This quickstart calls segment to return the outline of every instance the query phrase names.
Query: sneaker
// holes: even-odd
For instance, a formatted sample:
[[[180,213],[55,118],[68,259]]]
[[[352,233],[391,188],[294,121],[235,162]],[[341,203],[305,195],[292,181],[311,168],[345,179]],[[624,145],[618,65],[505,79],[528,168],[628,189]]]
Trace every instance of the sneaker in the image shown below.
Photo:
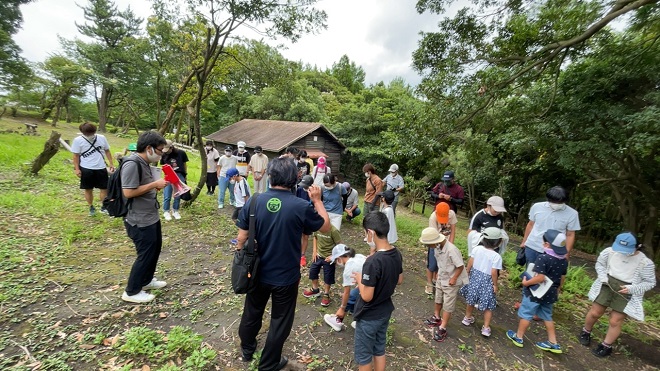
[[[122,300],[129,302],[142,304],[140,303],[148,303],[155,299],[155,295],[144,292],[146,291],[142,291],[137,294],[133,295],[128,295],[125,291],[122,295]]]
[[[181,219],[181,217],[178,211],[179,210],[174,210],[172,214],[172,217],[173,215],[174,219],[179,220]]]
[[[592,354],[596,355],[595,356],[603,358],[604,357],[610,356],[612,352],[612,348],[610,345],[609,347],[604,345],[605,344],[600,343],[596,348],[592,350]]]
[[[356,321],[352,321],[351,323],[351,327],[354,329],[356,329],[356,325],[357,323]]]
[[[322,297],[321,305],[324,307],[326,307],[330,305],[330,298],[329,294],[325,293],[324,293]]]
[[[491,335],[491,328],[489,327],[482,327],[481,332],[482,336],[486,337],[490,337]]]
[[[158,280],[154,277],[151,282],[150,281],[147,285],[143,286],[143,290],[158,289],[166,287],[167,285],[166,281],[160,281]]]
[[[325,314],[324,317],[325,322],[335,331],[341,331],[343,327],[343,319],[333,314]]]
[[[219,205],[218,203],[218,209],[223,209],[224,208],[224,204],[220,203]]]
[[[518,347],[523,347],[523,339],[518,338],[515,331],[511,330],[508,330],[506,333],[507,338],[508,338]]]
[[[300,260],[300,266],[302,267],[306,266],[307,262],[306,259],[307,258],[303,255]]]
[[[475,317],[464,317],[461,323],[466,326],[469,326],[475,322]]]
[[[89,209],[89,215],[90,217],[95,216],[96,212],[95,208],[93,207],[95,206],[90,206]]]
[[[109,215],[109,213],[106,208],[102,207],[101,206],[100,212],[105,215]]]
[[[538,342],[534,345],[540,349],[551,352],[557,354],[561,354],[562,350],[559,344],[554,344],[549,341],[544,341],[546,342]]]
[[[321,295],[320,290],[319,288],[315,289],[305,289],[303,292],[303,296],[307,298],[317,297]]]
[[[586,331],[582,330],[580,334],[579,339],[580,344],[584,346],[588,346],[590,345],[591,337],[591,333]]]
[[[236,205],[235,201],[230,201],[230,205],[232,206],[236,206]]]
[[[169,211],[165,211],[163,215],[164,215],[164,219],[167,221],[171,221],[172,219],[171,213]]]
[[[437,317],[434,314],[433,316],[429,318],[424,321],[425,325],[431,327],[437,327],[441,325],[442,323],[442,319]]]
[[[427,284],[425,290],[425,294],[429,295],[433,295],[434,291],[433,293],[433,286]]]
[[[434,332],[433,336],[433,340],[437,341],[438,342],[442,342],[446,339],[447,335],[447,330],[443,328],[438,327]]]

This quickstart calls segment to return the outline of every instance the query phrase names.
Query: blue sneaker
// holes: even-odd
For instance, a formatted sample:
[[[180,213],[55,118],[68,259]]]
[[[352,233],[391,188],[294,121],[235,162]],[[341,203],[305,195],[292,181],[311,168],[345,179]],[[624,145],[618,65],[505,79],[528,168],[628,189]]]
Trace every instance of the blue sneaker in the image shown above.
[[[512,330],[508,330],[506,333],[507,338],[508,338],[518,347],[523,347],[523,339],[517,337],[516,332]]]
[[[562,350],[559,344],[554,344],[549,341],[544,341],[546,342],[538,342],[534,345],[540,349],[551,352],[557,354],[561,354]]]

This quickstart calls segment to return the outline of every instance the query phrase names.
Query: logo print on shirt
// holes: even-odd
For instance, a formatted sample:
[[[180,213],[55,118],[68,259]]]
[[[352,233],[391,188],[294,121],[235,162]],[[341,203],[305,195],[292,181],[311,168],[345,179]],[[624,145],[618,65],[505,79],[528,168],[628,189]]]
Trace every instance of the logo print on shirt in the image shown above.
[[[363,274],[363,275],[362,279],[365,280],[369,280],[370,278],[371,277],[367,274]]]
[[[268,200],[267,204],[267,208],[271,213],[275,213],[280,211],[279,210],[281,209],[281,200],[277,198],[272,198]]]

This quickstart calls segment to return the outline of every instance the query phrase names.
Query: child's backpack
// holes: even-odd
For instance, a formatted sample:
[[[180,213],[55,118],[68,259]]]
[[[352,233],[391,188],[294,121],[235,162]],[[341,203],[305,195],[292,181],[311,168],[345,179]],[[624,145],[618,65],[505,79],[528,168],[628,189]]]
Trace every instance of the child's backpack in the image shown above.
[[[126,199],[123,195],[121,176],[121,170],[124,164],[130,161],[138,163],[138,170],[139,182],[141,182],[142,172],[139,164],[136,160],[126,157],[121,162],[117,169],[110,177],[108,182],[107,195],[103,201],[103,206],[107,211],[109,216],[118,217],[125,217],[127,214],[133,199]]]

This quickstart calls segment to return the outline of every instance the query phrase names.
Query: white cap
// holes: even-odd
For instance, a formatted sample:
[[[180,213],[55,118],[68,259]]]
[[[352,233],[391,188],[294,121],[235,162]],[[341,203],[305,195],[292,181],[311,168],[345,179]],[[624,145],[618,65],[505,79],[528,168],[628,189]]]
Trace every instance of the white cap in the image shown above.
[[[508,212],[504,206],[504,201],[501,197],[497,196],[491,196],[487,201],[487,205],[491,206],[495,211],[500,213],[504,212]]]
[[[238,141],[237,143],[237,147],[240,147],[238,148],[243,147],[243,149],[246,145],[247,144],[243,141]]]
[[[399,170],[399,168],[397,164],[392,164],[389,169],[388,171],[391,172],[395,172]]]
[[[338,244],[334,248],[333,247],[330,264],[334,263],[337,258],[344,255],[349,252],[349,248],[344,244]]]

